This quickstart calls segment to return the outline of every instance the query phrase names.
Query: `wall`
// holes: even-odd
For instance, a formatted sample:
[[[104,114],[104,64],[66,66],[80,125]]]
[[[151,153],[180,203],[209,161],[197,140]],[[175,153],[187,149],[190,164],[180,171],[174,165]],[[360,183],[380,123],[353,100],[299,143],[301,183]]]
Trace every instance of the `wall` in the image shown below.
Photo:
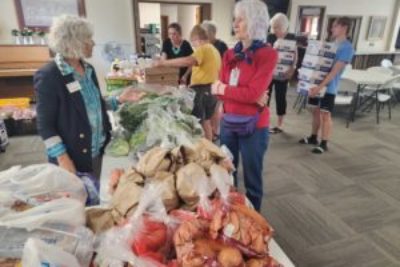
[[[298,10],[299,6],[304,5],[326,6],[324,23],[323,28],[326,28],[327,18],[328,15],[344,15],[361,16],[363,17],[361,26],[358,43],[356,50],[359,52],[377,52],[386,51],[392,41],[392,32],[393,30],[392,23],[394,16],[393,10],[397,5],[397,0],[391,0],[370,1],[360,0],[337,0],[333,1],[329,0],[292,0],[290,11],[290,31],[294,32],[297,21]],[[370,16],[387,16],[387,22],[384,37],[382,40],[371,42],[367,41],[366,39],[370,18]]]
[[[144,28],[146,24],[149,24],[154,23],[159,24],[161,23],[160,19],[161,13],[161,9],[160,4],[154,3],[139,3],[140,24],[140,28]]]
[[[169,23],[177,22],[178,20],[178,6],[174,4],[161,4],[161,15],[170,17],[169,18]]]
[[[110,41],[114,41],[121,44],[129,54],[134,52],[134,29],[132,0],[120,0],[116,1],[104,0],[85,0],[86,11],[88,20],[94,24],[94,40],[96,44],[93,52],[93,56],[89,61],[93,64],[96,69],[101,87],[105,88],[104,78],[109,69],[110,63],[105,61],[101,54],[102,49],[105,43]],[[14,0],[0,0],[0,43],[12,43],[12,38],[10,34],[11,30],[18,27],[17,17],[14,4]]]
[[[95,31],[94,40],[96,44],[94,51],[93,56],[89,61],[93,64],[96,69],[99,81],[103,90],[105,89],[105,83],[104,78],[110,68],[110,63],[103,59],[101,52],[105,42],[114,41],[122,45],[127,53],[133,53],[135,50],[135,44],[133,14],[132,0],[120,0],[116,1],[104,0],[85,0],[87,17],[94,25]]]
[[[189,40],[190,33],[192,29],[196,24],[196,11],[198,7],[197,5],[179,5],[178,8],[178,21],[182,27],[182,35],[184,39]]]
[[[393,22],[391,26],[392,26],[392,33],[390,37],[390,42],[387,48],[390,51],[394,51],[395,49],[395,45],[400,25],[400,0],[397,0],[394,10],[393,9],[394,17]]]

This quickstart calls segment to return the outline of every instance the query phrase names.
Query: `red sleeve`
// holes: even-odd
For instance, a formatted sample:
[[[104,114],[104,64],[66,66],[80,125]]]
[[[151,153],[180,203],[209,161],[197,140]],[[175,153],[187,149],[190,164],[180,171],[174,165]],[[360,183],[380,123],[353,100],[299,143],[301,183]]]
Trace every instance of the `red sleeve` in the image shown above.
[[[271,81],[273,76],[273,72],[277,62],[277,51],[270,49],[267,50],[269,51],[256,57],[256,71],[253,76],[250,83],[246,86],[241,86],[235,87],[227,86],[225,90],[224,99],[230,99],[242,103],[248,103],[252,104],[256,102],[262,94],[267,88]]]
[[[230,51],[228,51],[223,55],[222,66],[220,72],[220,81],[225,84],[228,84],[229,82],[229,81],[228,77],[230,72],[228,63],[230,59],[229,60]]]
[[[225,52],[223,56],[222,65],[220,71],[220,76],[219,78],[222,83],[227,84],[229,83],[229,78],[230,71],[228,62],[230,61],[230,57],[231,51],[229,50]],[[226,100],[225,99],[223,95],[217,95],[217,98],[222,101]]]

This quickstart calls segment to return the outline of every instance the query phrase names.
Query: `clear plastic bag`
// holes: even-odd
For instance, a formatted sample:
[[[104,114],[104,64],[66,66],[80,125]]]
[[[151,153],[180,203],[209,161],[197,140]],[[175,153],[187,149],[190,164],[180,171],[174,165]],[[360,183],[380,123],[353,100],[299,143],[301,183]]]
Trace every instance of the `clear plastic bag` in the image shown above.
[[[20,169],[17,167],[13,169],[10,169],[5,172],[0,173],[0,181],[1,185],[0,190],[0,206],[8,206],[16,200],[22,201],[32,206],[36,206],[51,200],[63,197],[67,197],[78,200],[82,203],[86,203],[87,194],[83,183],[78,177],[55,165],[51,164],[36,164]]]
[[[45,203],[39,206],[20,212],[9,212],[0,217],[0,225],[12,227],[26,228],[26,229],[30,230],[38,228],[47,223],[59,223],[74,226],[81,226],[85,224],[84,204],[77,200],[69,198],[59,198]]]
[[[163,183],[158,184],[150,184],[146,185],[139,204],[134,214],[130,217],[128,222],[123,227],[115,227],[101,236],[96,249],[97,253],[106,261],[113,260],[118,260],[132,264],[134,266],[146,266],[150,267],[159,266],[163,266],[163,258],[160,262],[156,260],[157,257],[167,255],[167,246],[171,244],[170,239],[166,232],[167,225],[171,225],[172,223],[165,209],[160,197],[163,191]],[[149,227],[153,229],[149,233]],[[158,229],[152,228],[154,225]],[[162,231],[161,235],[158,231]]]
[[[193,185],[199,197],[199,201],[197,207],[197,212],[201,218],[208,219],[210,220],[212,218],[213,210],[211,202],[209,198],[209,197],[215,190],[215,186],[212,181],[211,179],[206,176],[199,176],[201,177],[197,177],[197,179],[193,181]]]
[[[48,224],[32,231],[27,231],[26,229],[11,227],[0,227],[0,258],[5,257],[21,259],[22,257],[24,245],[28,238],[40,239],[46,243],[54,245],[75,256],[78,260],[81,266],[88,267],[91,261],[93,253],[93,245],[94,237],[92,232],[84,226],[75,227],[61,224]]]
[[[22,266],[37,267],[45,266],[74,267],[81,267],[77,260],[74,256],[69,253],[64,251],[60,248],[56,246],[47,244],[39,239],[29,238],[26,243],[24,248],[22,260]]]

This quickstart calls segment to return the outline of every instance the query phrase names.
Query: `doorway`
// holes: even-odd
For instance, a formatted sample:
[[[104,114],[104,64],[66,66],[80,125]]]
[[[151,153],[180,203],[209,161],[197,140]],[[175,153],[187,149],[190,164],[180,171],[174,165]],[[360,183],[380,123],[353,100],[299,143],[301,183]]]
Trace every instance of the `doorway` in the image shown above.
[[[298,12],[296,27],[296,36],[304,36],[310,39],[316,40],[320,40],[322,35],[322,28],[325,12],[325,6],[300,6]]]
[[[143,0],[133,0],[133,4],[135,23],[136,52],[150,57],[161,52],[162,42],[168,38],[168,24],[176,22],[182,25],[182,37],[188,40],[190,32],[194,25],[201,23],[202,21],[211,19],[212,4],[210,3],[187,2],[171,1]]]

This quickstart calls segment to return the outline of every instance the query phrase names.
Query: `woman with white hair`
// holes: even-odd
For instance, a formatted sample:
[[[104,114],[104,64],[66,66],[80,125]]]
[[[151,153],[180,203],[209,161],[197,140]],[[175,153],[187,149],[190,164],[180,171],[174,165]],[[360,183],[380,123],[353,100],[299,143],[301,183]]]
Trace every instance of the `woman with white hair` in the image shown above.
[[[86,19],[73,16],[62,16],[55,19],[51,27],[49,35],[49,45],[52,51],[56,53],[54,60],[49,63],[36,72],[34,79],[37,101],[37,116],[38,130],[46,146],[49,161],[62,167],[71,172],[89,172],[99,179],[103,151],[110,138],[111,127],[106,110],[106,104],[109,108],[116,109],[119,102],[134,101],[139,99],[137,93],[131,89],[127,89],[118,97],[114,97],[104,101],[101,95],[98,82],[94,68],[83,59],[91,57],[94,44],[92,26]]]
[[[221,123],[221,144],[227,146],[233,154],[235,167],[237,168],[240,154],[243,166],[244,182],[247,196],[254,206],[256,210],[260,210],[263,196],[263,161],[268,145],[269,110],[266,104],[267,97],[266,89],[272,79],[273,72],[277,61],[277,52],[266,44],[267,31],[269,26],[269,17],[266,4],[259,0],[242,0],[235,5],[234,32],[238,42],[233,49],[229,49],[225,54],[219,81],[215,82],[212,87],[212,93],[218,96],[223,102],[224,113]],[[235,173],[235,183],[236,187],[238,182]]]
[[[295,51],[295,59],[289,69],[285,74],[282,79],[274,79],[269,86],[268,97],[269,95],[268,106],[269,106],[273,89],[275,93],[276,111],[278,117],[277,126],[270,129],[270,133],[275,134],[283,132],[282,130],[284,117],[286,115],[286,111],[287,105],[286,96],[288,85],[290,79],[293,75],[295,71],[297,63],[297,51]],[[279,39],[292,40],[296,40],[295,34],[288,33],[289,22],[287,16],[282,13],[276,13],[270,21],[271,25],[271,34],[269,34],[267,39],[268,43],[273,46],[275,42]]]
[[[221,40],[216,38],[217,31],[217,27],[215,23],[213,21],[205,20],[207,21],[203,21],[201,25],[207,32],[208,38],[210,43],[214,45],[214,46],[218,51],[220,53],[221,57],[221,59],[228,48],[225,42]]]

